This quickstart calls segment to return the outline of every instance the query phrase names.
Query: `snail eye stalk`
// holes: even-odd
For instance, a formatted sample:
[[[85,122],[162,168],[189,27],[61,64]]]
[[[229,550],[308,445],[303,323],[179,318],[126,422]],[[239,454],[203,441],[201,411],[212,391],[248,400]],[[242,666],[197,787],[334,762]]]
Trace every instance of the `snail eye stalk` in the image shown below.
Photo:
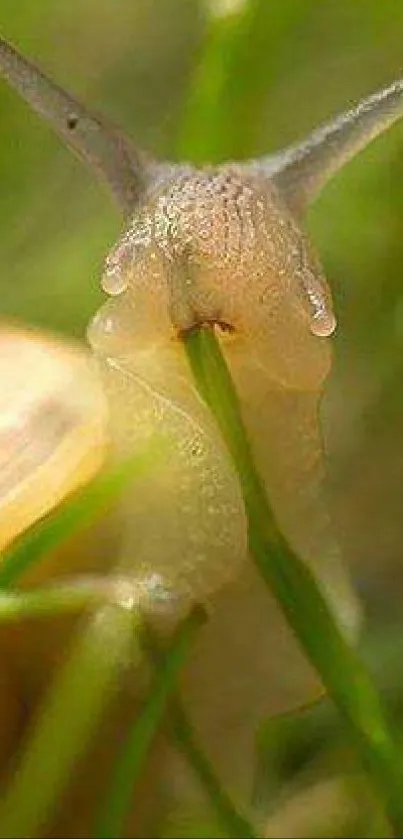
[[[306,210],[307,206],[315,200],[331,178],[374,139],[386,130],[403,115],[403,78],[384,89],[375,93],[364,99],[357,105],[316,130],[302,142],[289,147],[277,153],[252,162],[252,168],[260,172],[275,183],[291,208],[301,214]]]
[[[92,113],[65,91],[51,80],[31,62],[26,59],[11,45],[0,37],[0,72],[11,86],[26,100],[35,111],[49,123],[66,144],[70,148],[95,172],[99,179],[107,184],[117,204],[126,216],[131,214],[143,187],[150,176],[151,162],[136,148],[132,142],[102,117]]]

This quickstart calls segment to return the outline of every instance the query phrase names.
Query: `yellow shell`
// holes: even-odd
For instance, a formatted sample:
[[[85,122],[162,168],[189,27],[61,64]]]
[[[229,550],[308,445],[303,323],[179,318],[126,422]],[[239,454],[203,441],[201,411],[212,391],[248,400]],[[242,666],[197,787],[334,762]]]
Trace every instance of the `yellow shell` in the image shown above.
[[[4,549],[12,540],[36,521],[48,513],[69,494],[90,480],[99,469],[105,457],[107,433],[107,410],[105,398],[91,356],[85,349],[39,330],[31,330],[3,322],[0,326],[0,550]]]

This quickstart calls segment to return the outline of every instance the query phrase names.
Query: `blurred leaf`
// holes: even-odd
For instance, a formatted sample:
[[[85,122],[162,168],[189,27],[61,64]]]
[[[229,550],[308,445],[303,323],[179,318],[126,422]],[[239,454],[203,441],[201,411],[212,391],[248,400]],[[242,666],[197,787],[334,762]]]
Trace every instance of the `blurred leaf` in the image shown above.
[[[241,11],[211,19],[202,56],[194,78],[179,136],[178,155],[196,162],[216,162],[247,157],[255,153],[261,125],[258,116],[266,100],[278,68],[285,60],[284,51],[291,56],[290,43],[298,33],[300,24],[309,12],[310,0],[285,0],[281,3],[269,3],[265,0],[250,0],[241,5]]]

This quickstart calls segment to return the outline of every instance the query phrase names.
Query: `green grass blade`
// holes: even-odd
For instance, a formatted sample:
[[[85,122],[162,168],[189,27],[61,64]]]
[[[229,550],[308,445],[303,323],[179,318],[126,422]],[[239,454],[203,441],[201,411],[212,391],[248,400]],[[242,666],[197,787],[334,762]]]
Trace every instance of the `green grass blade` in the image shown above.
[[[119,679],[122,669],[133,657],[133,639],[139,620],[138,611],[114,604],[107,604],[96,612],[84,630],[80,626],[67,662],[60,668],[39,713],[9,788],[4,791],[0,807],[0,837],[10,839],[21,836],[28,838],[41,836],[64,790],[76,761],[85,751],[98,726],[102,713],[113,695],[113,687]]]
[[[113,599],[113,590],[109,585],[98,586],[91,583],[82,583],[78,585],[73,583],[70,585],[52,586],[47,589],[36,589],[31,592],[21,592],[0,591],[0,624],[8,623],[30,618],[47,618],[75,612],[83,608],[98,605],[109,600]]]
[[[200,391],[212,409],[232,456],[240,478],[248,517],[250,548],[261,575],[276,597],[288,621],[307,656],[317,670],[328,693],[334,701],[348,725],[363,764],[369,773],[383,798],[388,815],[397,835],[403,835],[403,755],[390,728],[378,693],[366,669],[353,649],[346,643],[310,570],[291,549],[278,528],[253,461],[234,386],[217,340],[212,330],[203,329],[188,334],[185,344],[189,360]]]
[[[138,715],[134,722],[114,771],[111,786],[105,805],[102,809],[95,832],[96,839],[108,839],[108,837],[120,837],[124,835],[124,825],[132,804],[133,789],[140,776],[149,748],[161,722],[170,695],[173,691],[178,674],[188,657],[196,633],[205,619],[202,609],[195,609],[183,622],[175,634],[169,651],[162,662],[155,676],[143,709]]]
[[[189,764],[207,796],[214,811],[224,835],[236,839],[254,839],[256,834],[251,824],[237,810],[226,792],[222,787],[208,758],[199,746],[191,723],[184,708],[179,695],[174,694],[169,701],[168,719],[170,734]],[[152,664],[157,670],[162,664],[165,656],[153,634],[148,627],[144,635],[143,647]]]
[[[209,760],[199,746],[191,724],[179,699],[174,697],[170,710],[170,717],[174,737],[184,756],[185,756],[208,797],[220,824],[226,835],[232,839],[254,839],[257,835],[254,829],[244,816],[239,813],[220,783]]]
[[[284,0],[280,3],[271,3],[266,0],[250,0],[242,5],[239,11],[211,17],[208,22],[204,49],[191,86],[177,146],[178,157],[189,159],[196,163],[221,162],[267,152],[269,138],[260,136],[262,123],[256,116],[263,111],[268,100],[271,83],[282,74],[300,46],[301,27],[314,10],[315,0]]]
[[[139,617],[135,608],[129,609],[116,602],[103,603],[75,637],[70,656],[57,674],[34,722],[19,764],[0,805],[0,837],[37,836],[46,820],[53,812],[68,781],[76,761],[85,750],[95,732],[102,713],[112,694],[111,690],[133,653],[133,635],[138,625]],[[63,539],[90,522],[105,510],[118,493],[157,462],[164,449],[163,441],[157,440],[141,456],[130,459],[110,473],[102,475],[20,539],[15,548],[5,555],[0,571],[0,584],[4,589],[12,585],[29,565],[36,562]],[[82,600],[83,592],[73,586],[71,592],[60,590],[22,594],[26,607],[38,611],[55,606],[70,608],[73,600]],[[19,609],[15,599],[8,602],[8,609]],[[3,598],[3,609],[7,612],[7,602]],[[88,602],[88,590],[85,595]]]

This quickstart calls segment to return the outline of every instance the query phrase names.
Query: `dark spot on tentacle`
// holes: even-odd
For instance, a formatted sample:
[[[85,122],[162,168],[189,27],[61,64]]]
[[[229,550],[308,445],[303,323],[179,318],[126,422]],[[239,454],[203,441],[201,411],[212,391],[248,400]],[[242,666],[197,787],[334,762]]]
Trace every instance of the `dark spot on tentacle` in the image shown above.
[[[72,131],[73,130],[77,127],[78,123],[79,120],[77,115],[73,113],[71,113],[67,118],[67,128]]]

